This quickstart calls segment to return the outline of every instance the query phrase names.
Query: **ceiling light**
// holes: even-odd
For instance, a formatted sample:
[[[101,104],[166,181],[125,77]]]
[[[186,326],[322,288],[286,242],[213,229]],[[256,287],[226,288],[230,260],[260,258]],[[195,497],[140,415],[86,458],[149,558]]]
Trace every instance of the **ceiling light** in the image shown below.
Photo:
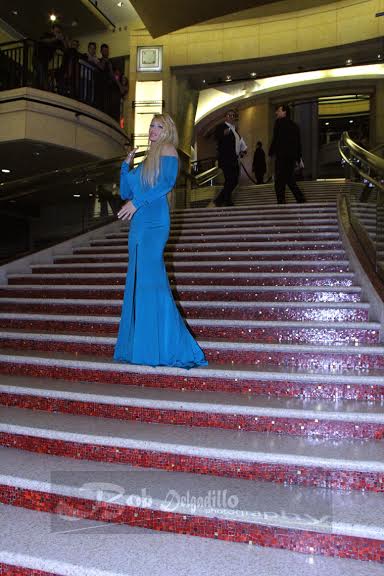
[[[257,76],[257,73],[256,72],[252,72],[251,71],[250,76],[253,77]]]
[[[350,58],[345,61],[346,66],[351,66],[353,62],[352,59],[351,60]]]
[[[121,7],[125,4],[121,1],[119,1],[118,3],[117,1],[117,6],[120,7]]]
[[[349,120],[350,125],[351,124],[354,123],[354,120]]]
[[[204,80],[203,78],[202,83],[205,84],[206,82],[205,78]]]
[[[230,82],[232,79],[231,75],[227,74],[229,75],[226,75],[225,81],[228,82]]]
[[[5,169],[1,169],[1,172],[4,173],[9,173],[12,171],[8,169],[3,168]]]
[[[15,16],[18,16],[19,13],[18,10],[15,9],[10,12]]]
[[[378,54],[377,57],[378,60],[381,60],[382,59],[382,55],[380,54]]]
[[[329,122],[325,122],[325,125],[328,126],[329,126],[330,123]]]
[[[57,16],[53,13],[51,14],[50,14],[49,18],[51,22],[55,22],[57,20]]]
[[[73,197],[78,198],[80,198],[80,194],[73,194]]]

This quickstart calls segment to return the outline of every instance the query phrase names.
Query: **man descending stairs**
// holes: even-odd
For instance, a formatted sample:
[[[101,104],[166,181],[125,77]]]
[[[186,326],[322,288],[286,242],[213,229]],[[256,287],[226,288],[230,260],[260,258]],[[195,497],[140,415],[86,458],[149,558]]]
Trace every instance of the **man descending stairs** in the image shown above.
[[[380,324],[371,319],[369,303],[365,303],[341,242],[335,203],[245,207],[175,211],[165,256],[172,288],[189,325],[208,357],[209,367],[189,370],[116,364],[111,360],[122,301],[127,261],[127,229],[119,223],[101,239],[91,241],[47,264],[33,264],[29,273],[9,274],[8,283],[0,288],[1,343],[0,366],[0,425],[2,544],[0,554],[0,573],[17,575],[70,574],[90,576],[184,574],[230,575],[236,570],[261,576],[282,574],[380,576],[384,559],[384,406],[384,355],[379,340]]]

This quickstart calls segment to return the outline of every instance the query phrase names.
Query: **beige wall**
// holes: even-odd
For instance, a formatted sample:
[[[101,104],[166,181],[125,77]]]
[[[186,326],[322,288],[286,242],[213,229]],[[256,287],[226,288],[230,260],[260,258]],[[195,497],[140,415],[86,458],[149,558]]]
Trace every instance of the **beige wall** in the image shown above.
[[[83,49],[89,40],[104,41],[110,44],[112,55],[126,55],[137,45],[163,45],[166,49],[167,66],[185,65],[218,62],[260,57],[328,47],[381,36],[384,32],[384,18],[375,18],[375,13],[384,10],[384,0],[342,0],[321,6],[293,12],[221,23],[202,24],[187,28],[153,40],[147,31],[137,23],[130,23],[113,33],[111,32],[81,39]]]
[[[131,104],[135,98],[134,89],[136,80],[153,79],[163,79],[164,97],[166,110],[180,118],[180,99],[176,91],[184,90],[185,86],[175,87],[170,71],[171,66],[194,65],[243,59],[249,59],[323,48],[378,37],[384,34],[384,18],[375,18],[375,12],[384,11],[384,0],[341,0],[324,5],[288,13],[273,14],[268,16],[197,25],[153,40],[140,23],[132,24],[125,30],[123,26],[115,32],[81,39],[83,50],[89,40],[104,41],[110,44],[112,56],[130,55],[129,77],[130,90],[126,104],[126,118],[129,131],[132,131],[132,120]],[[164,50],[164,69],[162,73],[149,75],[136,73],[136,58],[137,46],[150,46],[161,45]],[[266,141],[266,128],[260,120],[261,140]],[[252,142],[257,138],[257,129],[248,135]],[[186,113],[189,105],[186,100]],[[179,121],[179,129],[183,129]]]
[[[82,115],[81,112],[87,112],[93,116],[118,127],[118,123],[114,121],[106,115],[86,105],[49,92],[44,92],[30,88],[21,88],[12,90],[0,92],[0,142],[28,139],[62,146],[81,151],[99,158],[108,159],[124,154],[124,147],[125,137],[103,123]],[[55,103],[71,107],[71,111],[50,106]],[[42,102],[34,102],[23,99],[23,97],[37,98]],[[2,100],[8,100],[13,97],[15,101],[9,101],[2,104]],[[81,114],[76,116],[76,112]]]

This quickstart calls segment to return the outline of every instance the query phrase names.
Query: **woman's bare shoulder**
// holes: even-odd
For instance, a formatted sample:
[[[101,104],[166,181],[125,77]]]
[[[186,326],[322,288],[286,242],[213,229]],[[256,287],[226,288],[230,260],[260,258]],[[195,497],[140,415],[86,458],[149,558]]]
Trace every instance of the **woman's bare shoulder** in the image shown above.
[[[164,156],[171,156],[178,157],[178,154],[176,149],[172,144],[168,143],[167,143],[165,144],[164,144],[161,151],[161,155]]]

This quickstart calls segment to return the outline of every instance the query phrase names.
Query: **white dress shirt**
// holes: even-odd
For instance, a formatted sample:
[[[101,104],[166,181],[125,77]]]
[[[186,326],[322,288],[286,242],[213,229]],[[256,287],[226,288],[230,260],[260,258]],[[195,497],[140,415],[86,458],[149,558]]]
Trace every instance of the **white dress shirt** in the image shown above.
[[[247,149],[245,142],[241,136],[240,138],[240,136],[236,130],[234,125],[230,124],[229,122],[225,122],[225,123],[233,133],[235,137],[235,139],[236,155],[239,156],[241,152],[245,152]]]

